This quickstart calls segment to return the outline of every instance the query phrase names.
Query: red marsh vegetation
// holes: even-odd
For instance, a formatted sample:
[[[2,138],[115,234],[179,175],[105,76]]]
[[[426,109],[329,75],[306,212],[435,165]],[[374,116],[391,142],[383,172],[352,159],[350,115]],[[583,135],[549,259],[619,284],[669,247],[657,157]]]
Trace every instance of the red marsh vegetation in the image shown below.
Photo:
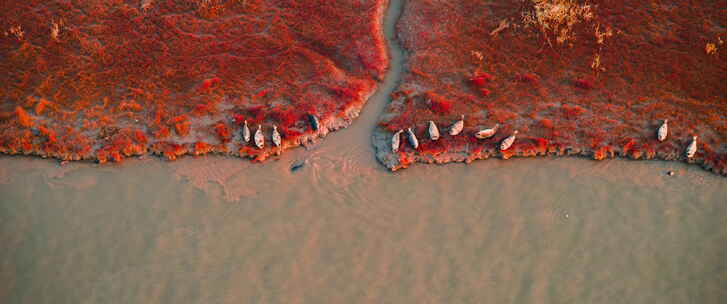
[[[92,159],[100,162],[120,161],[126,157],[152,152],[174,159],[180,155],[218,152],[263,159],[275,150],[270,140],[273,125],[277,125],[283,137],[283,148],[294,146],[321,133],[312,129],[307,115],[316,115],[324,127],[349,116],[360,108],[382,77],[388,63],[380,24],[386,0],[344,1],[310,0],[235,0],[51,1],[29,0],[25,1],[3,1],[0,7],[0,151],[9,154],[30,154],[67,160]],[[267,140],[263,151],[242,141],[240,133],[245,120],[253,133],[260,124]]]
[[[727,22],[722,1],[584,1],[562,0],[487,1],[477,0],[445,1],[409,0],[397,27],[400,39],[409,56],[402,84],[379,124],[379,131],[389,134],[412,126],[421,144],[416,151],[404,143],[388,166],[394,170],[414,162],[468,161],[495,156],[499,157],[576,154],[600,159],[618,156],[634,158],[686,159],[685,152],[694,135],[699,136],[696,155],[687,160],[727,175],[727,43]],[[436,143],[427,139],[427,124],[431,119],[439,126],[442,136]],[[451,137],[445,129],[465,114],[464,132]],[[500,124],[497,134],[487,139],[475,139],[473,133]],[[668,138],[662,142],[657,140],[656,131],[666,118],[669,123]],[[500,151],[499,144],[516,130],[520,133],[510,149]]]

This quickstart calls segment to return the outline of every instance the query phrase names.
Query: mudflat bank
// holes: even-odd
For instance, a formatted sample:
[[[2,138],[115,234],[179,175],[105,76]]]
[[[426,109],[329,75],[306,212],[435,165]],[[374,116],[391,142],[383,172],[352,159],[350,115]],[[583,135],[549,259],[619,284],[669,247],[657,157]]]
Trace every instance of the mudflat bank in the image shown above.
[[[406,2],[398,27],[399,38],[409,56],[401,86],[382,116],[374,135],[377,157],[388,168],[396,170],[417,162],[426,163],[466,162],[491,157],[554,155],[580,155],[600,159],[618,156],[638,159],[682,160],[698,164],[719,174],[727,174],[727,85],[724,80],[727,63],[724,50],[727,25],[716,2],[694,5],[686,1],[641,2],[545,0],[531,1],[475,1],[437,2],[412,0]],[[406,131],[402,133],[399,146],[392,147],[392,134],[410,127],[419,141],[416,149],[409,143]],[[463,131],[455,136],[449,135],[449,128],[463,116]],[[657,140],[657,129],[668,119],[668,135],[664,141]],[[696,154],[689,159],[685,153],[694,136],[698,136]],[[497,126],[497,131],[489,138],[477,139],[476,132]],[[430,140],[429,121],[437,125],[441,136],[436,140]],[[517,132],[516,139],[508,149],[501,150],[502,141]]]
[[[173,159],[186,154],[224,153],[258,160],[323,136],[330,131],[347,126],[358,113],[381,80],[388,64],[382,26],[387,0],[353,1],[308,1],[274,0],[232,1],[215,0],[178,2],[146,0],[134,2],[79,2],[11,1],[0,4],[0,56],[5,58],[0,64],[0,153],[35,155],[66,160],[122,161],[126,157],[152,152]],[[244,142],[242,132],[245,122],[253,136],[259,126],[264,137],[264,148],[257,148],[253,139]],[[272,137],[274,126],[282,138],[280,147],[273,146]],[[313,117],[319,121],[314,129]]]

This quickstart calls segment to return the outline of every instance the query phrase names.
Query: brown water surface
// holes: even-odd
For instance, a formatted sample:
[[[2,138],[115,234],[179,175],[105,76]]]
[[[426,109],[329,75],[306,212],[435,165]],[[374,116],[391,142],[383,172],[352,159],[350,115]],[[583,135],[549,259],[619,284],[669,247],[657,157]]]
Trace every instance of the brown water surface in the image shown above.
[[[0,159],[4,173],[0,191],[0,294],[3,303],[516,303],[719,303],[725,298],[727,225],[727,180],[697,168],[664,162],[596,161],[568,158],[559,159],[487,160],[468,165],[421,166],[393,174],[373,165],[375,160],[348,156],[350,151],[313,151],[308,152],[307,165],[295,172],[288,171],[291,158],[256,166],[232,158],[212,157],[165,163],[154,159],[135,161],[118,167],[72,164],[64,168],[43,159]],[[678,173],[672,178],[663,173],[670,168]]]

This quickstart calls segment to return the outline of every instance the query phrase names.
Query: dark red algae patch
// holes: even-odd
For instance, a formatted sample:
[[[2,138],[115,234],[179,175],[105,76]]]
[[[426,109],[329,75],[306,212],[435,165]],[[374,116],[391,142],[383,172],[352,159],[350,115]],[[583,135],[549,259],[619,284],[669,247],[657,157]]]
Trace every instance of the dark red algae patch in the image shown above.
[[[697,154],[687,161],[700,164],[716,173],[727,174],[727,43],[727,21],[724,17],[724,2],[716,1],[578,1],[564,0],[487,1],[475,0],[444,1],[409,0],[398,25],[400,41],[409,54],[406,73],[376,132],[378,158],[392,170],[405,167],[414,162],[439,163],[499,157],[550,155],[581,155],[599,159],[619,156],[640,159],[687,160],[685,153],[693,135],[699,136]],[[390,140],[392,133],[412,126],[420,142],[418,150],[403,144],[397,153],[391,153]],[[442,137],[435,143],[428,139],[426,125],[431,119],[439,126]],[[465,114],[464,132],[451,137],[446,129]],[[475,139],[474,132],[500,124],[497,134],[487,139]],[[657,141],[656,132],[665,118],[669,120],[669,136],[664,142]],[[499,144],[516,130],[520,131],[511,149],[500,151]]]
[[[330,130],[346,126],[357,114],[382,77],[388,63],[381,23],[387,0],[338,1],[318,0],[205,0],[183,1],[161,0],[123,1],[31,1],[2,1],[0,9],[0,152],[11,154],[29,154],[68,160],[122,161],[125,157],[152,152],[171,159],[187,154],[223,153],[263,160],[269,155],[324,135]],[[242,142],[241,131],[245,120],[253,133],[261,125],[267,141],[263,150]],[[283,137],[282,148],[274,148],[271,141],[272,125],[277,125]],[[308,114],[317,116],[322,127],[313,131]]]

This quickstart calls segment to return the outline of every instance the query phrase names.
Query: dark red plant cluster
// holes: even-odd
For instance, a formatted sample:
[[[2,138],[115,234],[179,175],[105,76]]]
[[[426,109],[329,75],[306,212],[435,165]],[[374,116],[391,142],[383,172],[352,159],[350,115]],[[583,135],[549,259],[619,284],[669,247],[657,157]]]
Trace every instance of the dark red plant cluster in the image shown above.
[[[466,161],[493,156],[507,157],[516,156],[578,154],[600,159],[618,156],[638,158],[685,159],[684,152],[694,134],[699,136],[698,152],[691,161],[727,175],[727,43],[727,22],[722,1],[708,1],[695,5],[692,1],[676,0],[655,2],[643,1],[565,1],[575,5],[589,5],[592,16],[575,21],[564,43],[555,38],[563,32],[552,33],[522,17],[535,10],[535,1],[499,1],[495,4],[477,0],[445,1],[407,1],[398,27],[400,39],[408,54],[407,71],[392,101],[379,125],[382,131],[388,132],[413,127],[420,141],[419,149],[414,150],[404,143],[397,156],[400,168],[414,162]],[[444,132],[436,143],[428,139],[426,125],[432,119],[442,130],[465,114],[465,130],[454,138]],[[473,138],[473,133],[500,123],[499,131],[490,139],[478,140]],[[512,148],[499,152],[499,143],[517,129],[520,133]],[[656,138],[656,131],[665,118],[669,120],[669,137],[661,143]],[[453,102],[443,107],[429,96]],[[710,53],[706,48],[711,43],[717,50]]]
[[[451,110],[453,105],[452,101],[447,100],[441,97],[441,96],[437,96],[435,97],[430,99],[430,107],[432,111],[438,114],[443,115],[449,114],[450,110]],[[433,95],[435,94],[430,94]]]
[[[285,147],[291,147],[301,135],[313,135],[306,114],[317,115],[323,124],[352,109],[360,108],[383,74],[388,63],[380,22],[386,4],[385,0],[341,1],[314,0],[70,1],[24,1],[1,1],[0,7],[0,152],[12,154],[34,154],[67,160],[96,159],[101,162],[115,161],[150,151],[173,159],[181,155],[219,152],[264,159],[273,149],[258,151],[241,142],[239,134],[245,119],[253,130],[260,124],[269,142],[273,123],[280,127]]]

